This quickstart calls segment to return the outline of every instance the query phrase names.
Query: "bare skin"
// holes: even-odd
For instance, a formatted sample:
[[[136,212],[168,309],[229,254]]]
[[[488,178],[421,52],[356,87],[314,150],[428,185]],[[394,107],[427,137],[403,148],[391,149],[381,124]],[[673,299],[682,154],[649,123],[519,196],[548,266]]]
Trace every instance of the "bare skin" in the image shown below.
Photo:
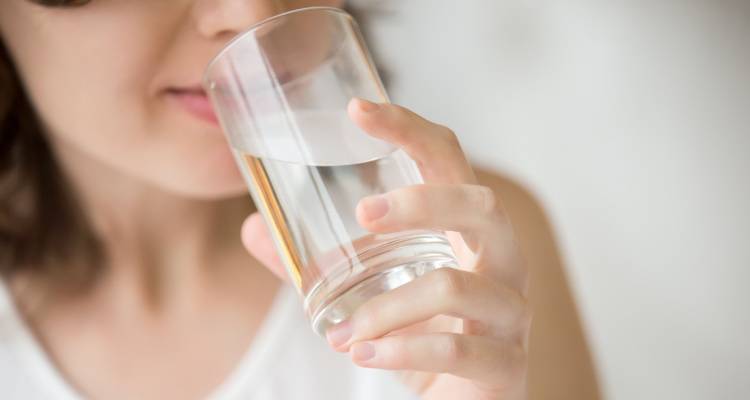
[[[225,380],[249,346],[280,284],[280,266],[263,223],[249,204],[241,178],[217,126],[195,118],[174,105],[168,89],[196,86],[207,60],[234,34],[255,22],[290,8],[314,5],[340,6],[342,1],[142,0],[97,0],[78,9],[50,9],[19,0],[0,2],[0,36],[10,51],[33,104],[46,128],[52,148],[111,260],[90,291],[59,299],[25,316],[67,381],[86,397],[108,399],[203,398]],[[400,146],[417,161],[428,184],[386,194],[387,213],[375,199],[365,199],[356,210],[360,224],[376,233],[420,227],[449,230],[462,269],[435,272],[365,304],[348,322],[328,332],[332,349],[349,353],[355,363],[365,367],[401,370],[404,381],[426,400],[465,398],[490,399],[518,399],[526,397],[527,349],[531,317],[527,301],[528,274],[502,201],[488,188],[479,184],[452,131],[398,106],[351,102],[349,114],[367,133]],[[419,302],[426,290],[431,292],[431,302]],[[24,282],[12,282],[17,294]],[[17,295],[22,310],[26,310],[22,294]]]
[[[31,98],[48,131],[53,150],[108,253],[110,264],[89,292],[57,299],[25,316],[64,378],[85,397],[105,399],[203,398],[225,380],[247,350],[279,286],[279,281],[248,254],[238,236],[242,222],[254,209],[218,127],[194,118],[175,106],[162,90],[199,83],[203,67],[224,43],[238,31],[285,8],[309,5],[331,5],[329,1],[171,1],[167,2],[103,0],[78,8],[47,8],[25,1],[3,1],[0,5],[0,36],[9,50]],[[15,292],[24,292],[23,280],[12,283]],[[26,309],[23,296],[17,297],[21,309]]]

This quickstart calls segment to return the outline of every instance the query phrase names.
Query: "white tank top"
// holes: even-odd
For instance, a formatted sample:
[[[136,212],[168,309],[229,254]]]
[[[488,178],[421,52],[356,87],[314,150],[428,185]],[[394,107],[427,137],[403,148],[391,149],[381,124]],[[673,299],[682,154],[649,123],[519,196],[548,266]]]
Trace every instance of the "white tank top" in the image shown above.
[[[285,286],[278,293],[252,344],[231,374],[213,392],[207,399],[214,400],[246,399],[259,400],[414,400],[418,398],[397,380],[392,372],[358,367],[351,362],[347,355],[333,352],[323,340],[313,333],[303,313],[300,302],[292,288]],[[55,367],[39,343],[22,320],[4,283],[0,279],[0,398],[7,400],[78,400],[85,399],[65,379]]]

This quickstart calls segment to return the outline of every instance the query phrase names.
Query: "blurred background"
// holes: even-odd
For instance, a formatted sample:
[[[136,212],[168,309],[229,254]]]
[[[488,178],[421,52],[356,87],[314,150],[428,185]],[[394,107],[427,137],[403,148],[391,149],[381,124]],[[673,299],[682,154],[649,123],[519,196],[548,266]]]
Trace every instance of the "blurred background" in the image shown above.
[[[454,129],[474,162],[521,184],[545,213],[590,347],[603,396],[614,399],[674,399],[741,398],[750,393],[750,348],[745,340],[750,327],[750,215],[750,1],[695,0],[663,1],[569,0],[565,1],[489,0],[414,0],[386,2],[354,1],[377,12],[370,24],[372,46],[388,74],[392,99]]]

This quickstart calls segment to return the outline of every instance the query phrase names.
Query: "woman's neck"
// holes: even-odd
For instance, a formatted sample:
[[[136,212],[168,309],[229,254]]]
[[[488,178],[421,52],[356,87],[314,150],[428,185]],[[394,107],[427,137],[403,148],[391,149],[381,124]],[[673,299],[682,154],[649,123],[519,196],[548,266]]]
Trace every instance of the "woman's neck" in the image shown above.
[[[109,286],[114,285],[155,306],[169,303],[187,293],[199,290],[232,268],[247,268],[236,260],[250,259],[239,238],[242,221],[255,209],[246,195],[223,199],[198,199],[167,191],[126,175],[59,143],[55,150],[61,166],[106,256],[107,262],[100,279]]]

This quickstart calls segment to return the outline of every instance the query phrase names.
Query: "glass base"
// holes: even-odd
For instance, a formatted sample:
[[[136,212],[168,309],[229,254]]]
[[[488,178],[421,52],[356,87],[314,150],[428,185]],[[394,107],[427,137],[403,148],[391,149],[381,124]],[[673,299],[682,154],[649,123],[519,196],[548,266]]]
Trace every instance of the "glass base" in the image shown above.
[[[403,285],[430,271],[445,267],[456,267],[457,263],[447,239],[432,236],[428,242],[418,237],[399,244],[398,248],[383,252],[369,260],[362,260],[365,273],[359,274],[355,277],[356,281],[348,285],[341,285],[339,289],[327,296],[327,301],[321,301],[317,307],[311,307],[310,302],[306,302],[306,307],[313,329],[323,338],[328,328],[349,318],[358,307],[373,297]]]

